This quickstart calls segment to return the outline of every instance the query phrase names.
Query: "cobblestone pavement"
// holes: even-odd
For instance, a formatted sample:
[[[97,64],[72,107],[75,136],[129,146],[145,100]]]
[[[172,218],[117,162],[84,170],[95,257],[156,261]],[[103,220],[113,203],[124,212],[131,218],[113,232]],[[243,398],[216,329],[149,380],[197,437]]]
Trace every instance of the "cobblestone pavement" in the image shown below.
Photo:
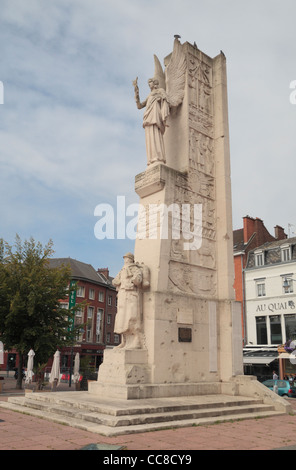
[[[91,444],[99,444],[102,448],[104,445],[112,449],[118,449],[123,447],[128,451],[143,450],[147,451],[206,450],[267,450],[283,448],[296,450],[296,399],[289,399],[295,414],[258,419],[251,419],[185,428],[171,429],[112,437],[107,437],[47,421],[42,419],[0,408],[0,450],[78,450]],[[7,400],[11,394],[23,394],[24,390],[18,392],[15,388],[15,380],[11,378],[4,378],[4,385],[3,390],[0,394],[0,400]],[[69,390],[69,384],[60,384],[58,391]]]

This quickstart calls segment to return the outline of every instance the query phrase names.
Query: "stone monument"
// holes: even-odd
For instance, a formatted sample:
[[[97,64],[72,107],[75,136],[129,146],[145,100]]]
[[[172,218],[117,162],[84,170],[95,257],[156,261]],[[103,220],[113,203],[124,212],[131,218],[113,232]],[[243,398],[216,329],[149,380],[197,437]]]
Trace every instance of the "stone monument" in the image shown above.
[[[180,44],[179,36],[175,36],[173,52],[164,59],[164,69],[158,58],[154,55],[155,73],[148,83],[151,91],[147,99],[141,103],[137,78],[133,83],[137,108],[144,109],[143,124],[146,139],[147,169],[135,178],[135,189],[140,198],[138,228],[134,254],[125,255],[123,268],[114,280],[118,293],[118,311],[114,331],[122,335],[122,344],[112,350],[105,350],[103,363],[100,367],[97,383],[90,383],[90,392],[118,398],[139,398],[162,397],[216,393],[221,383],[227,384],[235,376],[243,374],[240,304],[235,301],[233,285],[234,281],[229,141],[227,96],[226,60],[222,51],[216,58],[211,58],[189,43]]]
[[[134,253],[125,253],[123,267],[113,281],[118,291],[118,307],[114,331],[121,334],[122,342],[118,347],[104,350],[104,360],[99,369],[97,381],[88,382],[88,392],[64,392],[52,394],[34,394],[33,398],[9,397],[9,403],[0,402],[0,406],[19,411],[23,407],[29,413],[101,434],[114,435],[225,420],[289,413],[293,410],[288,402],[257,381],[256,377],[243,375],[240,303],[234,301],[234,289],[229,142],[227,106],[226,61],[223,53],[212,59],[189,43],[180,44],[179,37],[175,37],[173,52],[164,61],[164,70],[156,56],[154,77],[148,81],[151,92],[146,100],[141,102],[137,79],[133,82],[137,107],[145,109],[143,119],[146,141],[147,169],[136,176],[135,189],[140,198],[137,234]]]
[[[135,189],[140,198],[137,234],[134,253],[125,253],[123,267],[113,281],[118,291],[118,307],[114,330],[121,335],[122,341],[118,347],[104,350],[104,360],[99,369],[97,381],[88,381],[88,392],[56,392],[52,394],[36,394],[32,397],[9,397],[9,403],[0,402],[0,406],[18,410],[25,408],[25,412],[102,434],[114,435],[225,420],[289,413],[293,410],[288,402],[257,381],[256,377],[243,375],[240,303],[234,301],[234,279],[232,233],[230,167],[227,104],[226,61],[223,53],[212,59],[189,43],[180,44],[179,37],[175,37],[173,52],[164,60],[164,70],[155,56],[155,75],[149,81],[150,93],[147,99],[141,103],[137,79],[133,82],[137,107],[145,109],[143,119],[146,141],[147,169],[136,176]]]

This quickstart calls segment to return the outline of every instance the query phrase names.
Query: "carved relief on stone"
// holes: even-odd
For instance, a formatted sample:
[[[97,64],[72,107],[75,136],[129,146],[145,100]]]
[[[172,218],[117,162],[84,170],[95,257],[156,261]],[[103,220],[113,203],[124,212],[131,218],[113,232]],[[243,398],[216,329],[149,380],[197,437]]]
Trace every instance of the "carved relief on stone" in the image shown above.
[[[192,128],[190,128],[189,141],[189,154],[190,166],[195,169],[212,176],[214,176],[214,162],[213,141],[210,137],[199,132]]]
[[[215,195],[215,179],[211,176],[196,170],[192,169],[190,177],[190,186],[192,190],[193,191],[198,194],[199,194],[204,197],[214,199]]]
[[[197,131],[205,134],[213,138],[213,120],[211,116],[207,114],[201,113],[196,107],[190,106],[189,107],[189,126]]]
[[[191,128],[189,130],[189,159],[191,163],[191,166],[198,168],[198,133],[195,129]]]
[[[207,238],[203,237],[202,244],[201,248],[198,250],[190,252],[191,259],[191,263],[197,266],[206,267],[206,268],[215,269],[216,267],[215,241],[214,240],[210,240]]]
[[[210,176],[214,176],[214,169],[215,171],[214,162],[214,148],[213,139],[209,138],[208,136],[204,136],[205,142],[204,148],[205,150],[205,171],[206,173],[212,175]]]
[[[171,261],[169,268],[169,283],[168,287],[173,293],[194,294],[204,298],[211,297],[215,297],[217,292],[217,283],[215,270],[209,269],[205,267],[193,266],[189,264]]]
[[[199,105],[198,104],[198,72],[200,65],[200,61],[196,58],[190,54],[189,53],[188,68],[188,76],[189,98],[189,103],[194,105],[195,106]]]
[[[211,66],[201,60],[193,55],[189,53],[188,58],[188,76],[189,98],[189,103],[192,105],[197,107],[201,111],[212,115],[212,70]]]
[[[212,114],[212,105],[211,94],[211,90],[208,86],[203,83],[201,83],[199,89],[199,109],[203,112],[207,113],[208,114]]]
[[[204,222],[204,226],[208,229],[212,230],[216,230],[215,208],[215,202],[209,199],[205,199],[207,200],[204,200],[204,216],[203,218]]]
[[[206,63],[207,62],[202,62],[199,68],[199,78],[201,82],[205,84],[211,88],[212,86],[212,71],[211,66]]]

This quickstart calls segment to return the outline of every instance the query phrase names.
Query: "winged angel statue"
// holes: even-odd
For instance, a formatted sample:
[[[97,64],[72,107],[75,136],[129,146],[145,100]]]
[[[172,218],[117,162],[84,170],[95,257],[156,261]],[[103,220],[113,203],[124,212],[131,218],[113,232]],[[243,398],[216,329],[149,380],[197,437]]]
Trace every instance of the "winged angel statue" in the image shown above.
[[[148,164],[149,165],[157,161],[164,163],[166,162],[163,136],[167,126],[166,122],[172,108],[175,108],[181,104],[184,96],[185,80],[186,58],[182,50],[182,46],[176,36],[174,46],[170,61],[164,71],[160,62],[156,55],[154,55],[155,71],[154,77],[147,80],[151,91],[145,102],[140,102],[139,90],[137,82],[138,78],[133,82],[135,93],[135,98],[138,109],[146,108],[143,117],[143,126],[145,130],[146,148]]]

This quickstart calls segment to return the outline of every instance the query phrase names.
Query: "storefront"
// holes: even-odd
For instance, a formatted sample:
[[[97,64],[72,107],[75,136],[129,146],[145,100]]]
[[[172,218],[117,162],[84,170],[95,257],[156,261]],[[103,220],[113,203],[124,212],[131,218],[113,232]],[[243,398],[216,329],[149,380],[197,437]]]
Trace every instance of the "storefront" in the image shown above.
[[[295,377],[296,375],[296,366],[295,351],[290,350],[287,344],[283,345],[278,346],[279,363],[279,376],[282,380],[286,377]]]
[[[244,348],[243,355],[244,375],[255,375],[260,382],[272,378],[273,372],[274,370],[279,376],[279,356],[277,348]]]

